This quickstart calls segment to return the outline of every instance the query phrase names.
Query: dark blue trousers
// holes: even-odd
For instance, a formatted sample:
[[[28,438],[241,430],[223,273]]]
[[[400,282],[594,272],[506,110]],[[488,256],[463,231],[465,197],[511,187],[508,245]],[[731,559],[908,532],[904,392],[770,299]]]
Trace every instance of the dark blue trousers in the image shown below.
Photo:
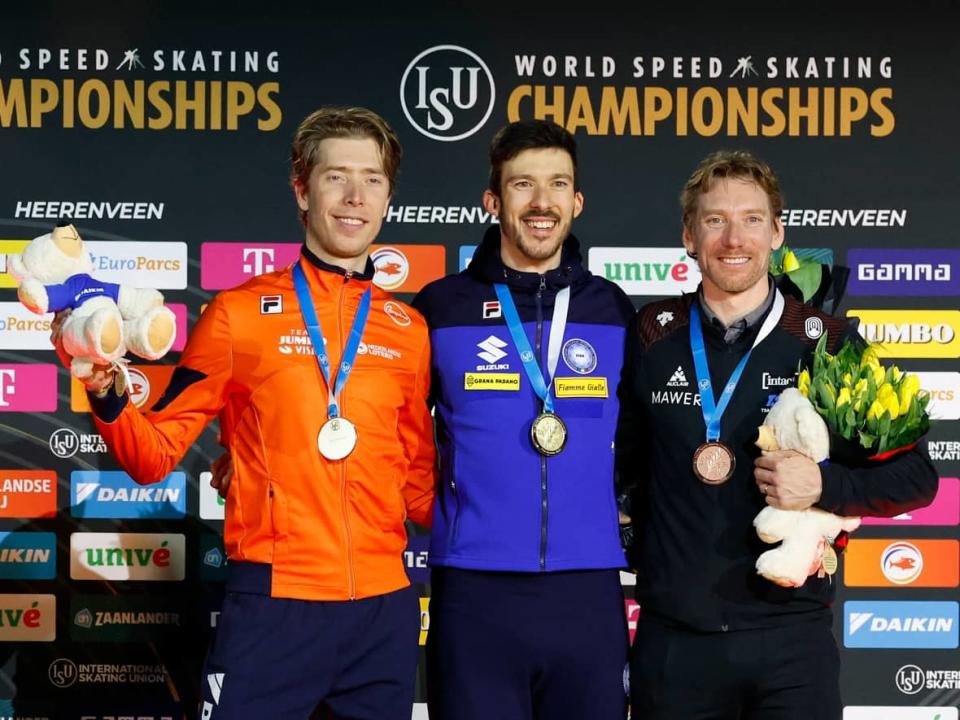
[[[427,640],[427,677],[430,720],[568,720],[572,719],[623,720],[626,716],[624,673],[628,657],[628,640],[622,591],[617,570],[531,574],[469,571],[447,568],[433,568],[429,634]]]
[[[655,619],[647,619],[641,614],[635,639],[631,668],[632,717],[636,720],[833,720],[840,720],[843,711],[839,690],[839,654],[828,617],[766,629],[703,633],[668,626]]]
[[[419,605],[415,589],[407,588],[380,596],[345,602],[310,601],[270,598],[270,566],[252,563],[233,563],[215,640],[206,662],[202,681],[201,720],[242,720],[259,719],[307,720],[317,707],[325,708],[321,717],[355,720],[411,720],[418,653]]]

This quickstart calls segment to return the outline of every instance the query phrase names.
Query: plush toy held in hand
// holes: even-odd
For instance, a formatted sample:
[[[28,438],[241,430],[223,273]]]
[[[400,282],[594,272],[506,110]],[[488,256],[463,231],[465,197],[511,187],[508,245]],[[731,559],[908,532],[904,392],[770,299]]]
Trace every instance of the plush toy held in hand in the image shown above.
[[[62,333],[64,349],[72,358],[71,374],[79,378],[91,376],[94,365],[110,365],[129,351],[140,357],[151,360],[161,358],[172,346],[176,332],[175,316],[163,303],[163,295],[155,289],[141,289],[100,281],[92,277],[92,261],[73,225],[60,223],[52,232],[33,239],[20,255],[10,255],[9,271],[19,282],[18,297],[27,308],[39,315],[71,308],[72,312],[63,324]]]
[[[850,532],[859,527],[861,520],[856,517],[841,517],[816,508],[799,511],[787,511],[768,506],[757,515],[754,522],[759,537],[766,543],[782,542],[779,547],[764,552],[758,559],[756,565],[759,574],[777,584],[786,587],[800,587],[809,576],[821,570],[826,547],[843,531]],[[830,451],[830,437],[827,425],[808,399],[797,388],[788,388],[782,392],[759,429],[757,444],[763,451],[796,450],[818,463],[828,458]]]

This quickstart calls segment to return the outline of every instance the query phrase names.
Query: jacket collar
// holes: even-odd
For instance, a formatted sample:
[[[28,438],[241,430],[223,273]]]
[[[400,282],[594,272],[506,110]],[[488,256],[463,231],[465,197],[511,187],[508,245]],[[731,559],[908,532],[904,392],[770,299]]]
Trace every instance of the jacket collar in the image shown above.
[[[344,269],[338,266],[328,263],[321,259],[304,244],[301,249],[301,255],[312,265],[317,269],[337,274],[345,277],[347,273]],[[371,258],[369,256],[366,261],[366,265],[362,273],[353,273],[350,278],[362,281],[372,281],[375,273],[376,272]]]
[[[480,245],[477,249],[466,272],[483,283],[505,283],[512,289],[530,292],[536,292],[541,286],[541,276],[547,287],[557,290],[573,284],[586,275],[586,271],[583,267],[579,241],[571,234],[564,240],[560,265],[542,275],[535,272],[521,272],[508,267],[503,262],[500,255],[501,234],[499,225],[493,225],[486,232]]]

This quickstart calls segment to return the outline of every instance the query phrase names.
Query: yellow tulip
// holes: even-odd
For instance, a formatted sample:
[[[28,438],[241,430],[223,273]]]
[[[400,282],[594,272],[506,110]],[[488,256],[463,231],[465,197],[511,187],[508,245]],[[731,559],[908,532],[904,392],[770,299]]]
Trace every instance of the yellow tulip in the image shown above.
[[[851,395],[849,387],[843,387],[839,392],[836,402],[836,406],[838,410],[841,405],[851,403]]]
[[[875,400],[870,407],[867,412],[867,419],[875,419],[879,420],[885,410],[884,406],[877,400]]]
[[[900,388],[899,397],[901,415],[909,411],[912,401],[916,396],[920,388],[920,382],[918,376],[914,375],[907,375]]]
[[[890,413],[891,420],[896,419],[900,413],[899,403],[895,394],[891,393],[890,395],[881,401],[884,408],[886,410]]]
[[[804,397],[808,397],[810,384],[811,381],[809,371],[805,368],[800,374],[798,380],[798,389]]]
[[[800,267],[800,263],[794,252],[792,250],[788,250],[783,257],[783,272],[790,272],[799,268]]]
[[[870,345],[864,352],[861,358],[860,365],[861,369],[868,366],[873,367],[879,367],[879,359],[878,354],[874,347]]]
[[[848,372],[844,374],[842,379],[845,387],[851,387],[853,383],[853,379],[851,373]]]
[[[856,384],[854,388],[854,393],[860,394],[866,392],[867,388],[867,378],[861,378]]]
[[[895,393],[892,385],[888,383],[882,383],[878,388],[877,395],[877,399],[882,402],[886,400],[888,397],[895,396]]]
[[[903,375],[903,374],[896,365],[891,367],[892,374],[891,372],[892,382],[898,382]]]
[[[877,386],[884,384],[886,374],[884,368],[879,365],[871,366],[872,370],[873,376],[874,381]]]

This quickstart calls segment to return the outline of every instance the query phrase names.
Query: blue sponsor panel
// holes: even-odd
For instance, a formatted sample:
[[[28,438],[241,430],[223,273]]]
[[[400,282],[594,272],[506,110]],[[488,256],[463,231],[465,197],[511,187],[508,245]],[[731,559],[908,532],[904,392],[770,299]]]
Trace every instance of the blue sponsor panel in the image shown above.
[[[958,616],[960,604],[946,601],[849,601],[844,603],[844,646],[850,648],[951,649],[958,648]]]
[[[40,580],[53,579],[56,575],[56,534],[49,532],[0,532],[0,579],[25,579]]]
[[[461,245],[459,248],[459,260],[458,271],[461,271],[467,268],[474,255],[477,245]]]
[[[178,519],[186,516],[186,475],[182,472],[173,472],[160,482],[149,485],[139,485],[126,473],[118,471],[72,471],[71,476],[71,516],[81,518],[121,518],[130,519],[139,518]]]

